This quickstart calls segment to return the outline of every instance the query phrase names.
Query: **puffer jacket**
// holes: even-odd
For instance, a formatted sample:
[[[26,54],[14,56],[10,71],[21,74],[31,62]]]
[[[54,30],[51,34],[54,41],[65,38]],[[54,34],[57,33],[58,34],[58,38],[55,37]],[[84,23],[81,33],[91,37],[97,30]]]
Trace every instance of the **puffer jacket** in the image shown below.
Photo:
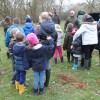
[[[35,31],[34,27],[32,23],[27,22],[27,23],[24,24],[23,29],[25,33],[25,35],[28,35],[30,33],[34,33]]]
[[[20,27],[19,26],[14,24],[15,25],[11,25],[7,30],[4,41],[5,41],[5,44],[7,48],[9,45],[10,40],[11,36],[11,33],[10,33],[12,29],[16,28],[21,32],[24,34],[24,30]]]
[[[32,61],[32,69],[35,71],[43,71],[47,69],[46,66],[47,68],[48,64],[49,57],[52,53],[54,47],[54,43],[53,39],[52,39],[48,41],[49,43],[49,45],[46,45],[38,44],[31,49],[33,50],[30,50],[29,54],[28,52],[29,56],[29,57]]]
[[[15,62],[15,69],[18,70],[28,70],[29,68],[29,63],[27,57],[27,53],[26,46],[23,44],[16,43],[13,47],[13,51]]]
[[[82,35],[82,45],[93,45],[98,43],[97,29],[97,23],[95,22],[86,22],[84,23],[83,23],[79,29],[75,34],[73,38],[73,42],[74,41],[81,35]]]
[[[72,49],[72,53],[75,54],[80,55],[82,52],[82,36],[80,35],[73,43],[72,41],[73,48]]]
[[[48,20],[42,23],[41,24],[37,31],[37,36],[40,42],[44,45],[48,45],[48,42],[46,38],[48,37],[46,36],[51,36],[54,40],[54,46],[55,46],[51,57],[50,58],[53,56],[55,49],[55,48],[57,44],[57,36],[58,38],[57,33],[55,29],[55,25],[53,21],[52,20]]]

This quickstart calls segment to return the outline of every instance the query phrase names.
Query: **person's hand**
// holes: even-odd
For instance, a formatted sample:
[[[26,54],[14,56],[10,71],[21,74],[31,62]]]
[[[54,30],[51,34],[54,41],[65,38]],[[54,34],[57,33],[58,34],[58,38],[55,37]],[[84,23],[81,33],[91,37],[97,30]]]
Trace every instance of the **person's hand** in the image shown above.
[[[28,48],[29,50],[33,48],[32,47],[30,44],[27,46],[27,50]]]
[[[73,46],[72,44],[70,48],[71,48],[72,50]]]
[[[51,36],[47,36],[47,38],[45,39],[50,40],[51,38]]]

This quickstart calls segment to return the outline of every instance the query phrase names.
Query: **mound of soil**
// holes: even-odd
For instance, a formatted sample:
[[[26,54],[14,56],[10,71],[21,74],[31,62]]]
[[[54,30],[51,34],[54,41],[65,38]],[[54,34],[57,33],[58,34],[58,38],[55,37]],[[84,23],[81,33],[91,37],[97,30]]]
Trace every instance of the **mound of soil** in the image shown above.
[[[76,76],[70,74],[62,73],[60,74],[58,74],[57,77],[61,82],[63,84],[67,84],[68,83],[72,85],[76,88],[80,89],[84,89],[88,87],[88,84],[86,82],[82,82],[78,81]]]
[[[58,75],[58,80],[59,78],[62,82],[67,83],[73,83],[77,81],[77,78],[75,76],[68,74],[67,74],[62,73]]]

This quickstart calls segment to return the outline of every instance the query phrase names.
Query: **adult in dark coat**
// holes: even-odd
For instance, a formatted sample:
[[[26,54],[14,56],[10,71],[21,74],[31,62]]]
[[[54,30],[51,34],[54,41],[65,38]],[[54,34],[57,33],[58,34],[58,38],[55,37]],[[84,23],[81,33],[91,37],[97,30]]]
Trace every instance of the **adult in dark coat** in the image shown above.
[[[58,15],[57,16],[56,8],[53,8],[53,13],[51,15],[52,21],[56,24],[60,24],[60,19]]]
[[[57,38],[57,34],[55,30],[55,25],[53,21],[52,21],[50,16],[48,12],[42,12],[39,17],[40,23],[41,23],[40,26],[37,31],[37,35],[39,39],[40,42],[44,45],[48,45],[48,43],[46,39],[47,36],[51,36],[54,40],[54,45],[55,45],[54,49],[56,46]],[[48,65],[46,68],[46,72],[45,70],[46,74],[45,72],[46,76],[46,80],[44,85],[45,85],[46,88],[49,84],[50,76],[50,58],[54,56],[53,55],[55,50],[55,48],[52,53],[53,54],[47,55],[49,56]]]
[[[73,27],[78,27],[78,23],[77,18],[75,15],[75,11],[70,11],[70,15],[67,19],[64,26],[64,33],[66,33],[66,30],[68,23],[71,23],[75,26]]]

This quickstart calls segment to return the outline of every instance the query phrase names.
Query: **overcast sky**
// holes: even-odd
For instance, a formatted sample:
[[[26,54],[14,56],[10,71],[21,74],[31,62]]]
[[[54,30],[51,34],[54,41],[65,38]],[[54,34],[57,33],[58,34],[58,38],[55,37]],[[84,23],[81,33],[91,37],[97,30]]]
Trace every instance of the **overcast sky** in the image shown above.
[[[75,4],[85,2],[87,0],[70,0],[68,1],[68,0],[64,0],[63,3],[65,4],[69,3],[69,1],[70,1],[71,4]],[[56,0],[57,3],[59,3],[59,0]]]
[[[70,2],[74,4],[79,3],[85,2],[87,0],[69,0]],[[67,0],[64,0],[65,3]]]

